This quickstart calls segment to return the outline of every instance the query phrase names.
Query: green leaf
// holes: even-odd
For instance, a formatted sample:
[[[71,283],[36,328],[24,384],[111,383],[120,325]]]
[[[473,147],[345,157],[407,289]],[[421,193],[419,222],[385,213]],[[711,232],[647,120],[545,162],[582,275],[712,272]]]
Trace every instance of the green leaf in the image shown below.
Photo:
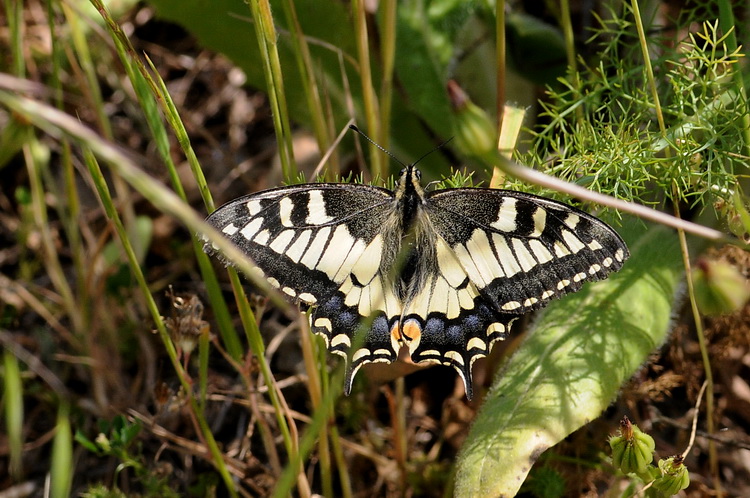
[[[426,15],[418,1],[398,6],[396,71],[405,92],[396,94],[391,115],[391,147],[403,161],[410,162],[435,146],[434,135],[425,129],[425,124],[436,131],[441,138],[449,138],[452,128],[452,117],[445,89],[448,57],[434,46],[440,42],[446,47],[451,47],[450,40],[436,39],[440,32],[417,24]],[[343,127],[350,117],[341,72],[342,59],[349,81],[349,90],[358,118],[362,117],[362,87],[356,67],[355,35],[348,10],[342,2],[321,2],[317,0],[295,0],[294,4],[303,33],[310,41],[311,56],[325,86],[325,97],[331,101],[334,127]],[[224,54],[244,71],[248,86],[267,90],[249,8],[243,0],[149,0],[159,15],[184,27],[206,47]],[[279,32],[278,47],[290,117],[293,121],[311,126],[311,119],[303,88],[304,81],[299,72],[280,0],[271,0],[272,12]],[[468,14],[457,9],[447,9],[438,20],[442,23],[457,22]],[[447,161],[437,153],[423,169],[436,173],[438,166],[447,170]],[[370,56],[374,64],[374,84],[379,82],[378,54]],[[401,167],[392,163],[392,171]]]
[[[198,38],[201,44],[208,48],[223,53],[244,71],[249,86],[267,90],[257,41],[255,36],[251,11],[244,0],[150,0],[159,15],[183,26]],[[340,61],[336,50],[341,50],[350,81],[359,82],[350,60],[356,56],[355,39],[346,9],[340,2],[321,2],[313,0],[296,0],[294,4],[304,34],[315,42],[310,45],[313,59],[326,76],[328,97],[332,100],[337,123],[344,124],[347,119],[341,75]],[[280,30],[278,42],[279,54],[284,74],[284,87],[291,106],[290,115],[296,121],[310,123],[309,110],[305,104],[303,81],[299,73],[280,1],[274,0],[271,4],[275,23]],[[360,86],[352,83],[351,91],[358,93]],[[354,100],[362,101],[358,94]]]
[[[76,442],[92,453],[99,454],[100,452],[100,448],[79,430],[77,430],[74,437]]]
[[[449,55],[442,52],[437,41],[440,32],[433,29],[427,20],[427,14],[423,9],[422,2],[412,1],[400,6],[398,10],[397,30],[396,61],[395,69],[400,83],[407,94],[410,107],[420,115],[424,121],[446,138],[452,131],[452,113],[446,89],[445,65]],[[395,132],[394,138],[398,136]]]
[[[624,230],[632,254],[622,270],[605,281],[587,285],[579,292],[549,306],[517,353],[510,358],[490,392],[463,447],[457,466],[455,496],[512,496],[516,494],[535,460],[546,450],[599,415],[615,398],[622,383],[629,379],[655,348],[663,343],[667,335],[675,293],[683,273],[678,242],[674,232],[660,227],[643,228],[637,221],[625,220],[631,228]]]

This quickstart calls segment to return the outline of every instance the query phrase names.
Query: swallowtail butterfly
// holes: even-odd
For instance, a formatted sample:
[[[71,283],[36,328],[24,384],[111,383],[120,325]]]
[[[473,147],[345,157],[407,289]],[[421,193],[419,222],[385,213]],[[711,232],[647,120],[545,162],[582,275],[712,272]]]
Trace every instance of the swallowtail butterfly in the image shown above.
[[[312,332],[323,337],[329,350],[348,359],[344,390],[349,395],[354,375],[364,363],[396,361],[401,347],[407,348],[414,363],[437,363],[455,367],[463,381],[468,399],[473,395],[471,369],[475,360],[487,355],[494,343],[507,337],[511,323],[522,314],[544,307],[550,300],[578,290],[584,282],[599,280],[620,269],[630,252],[618,234],[601,220],[569,205],[526,193],[483,188],[460,188],[425,191],[420,182],[421,174],[414,163],[403,168],[395,190],[359,184],[323,183],[286,186],[258,192],[228,202],[206,219],[252,259],[260,276],[293,300],[313,307],[310,317]],[[216,251],[207,242],[206,251]]]

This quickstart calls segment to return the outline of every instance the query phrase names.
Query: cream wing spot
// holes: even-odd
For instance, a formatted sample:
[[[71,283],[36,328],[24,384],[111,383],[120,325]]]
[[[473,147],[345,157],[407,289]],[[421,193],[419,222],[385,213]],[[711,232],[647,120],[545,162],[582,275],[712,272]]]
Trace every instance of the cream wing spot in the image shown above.
[[[309,242],[312,234],[312,230],[303,230],[299,235],[292,245],[286,250],[286,256],[296,263],[298,263],[302,257]]]
[[[580,217],[574,213],[569,213],[563,221],[563,222],[566,226],[572,230],[574,230],[579,222],[580,221]]]
[[[309,199],[307,207],[308,209],[308,214],[305,221],[309,225],[321,225],[333,221],[333,218],[327,214],[323,194],[321,190],[311,190],[309,193]]]
[[[362,359],[372,355],[371,351],[369,349],[363,348],[359,348],[352,356],[352,363],[355,363]]]
[[[490,225],[490,226],[503,232],[514,232],[517,228],[517,224],[516,220],[517,218],[516,199],[512,197],[505,197],[502,201],[498,214],[497,220]]]
[[[372,311],[372,294],[371,296],[372,288],[370,285],[365,285],[367,286],[363,287],[359,301],[359,306],[358,311],[361,316],[367,317],[371,315]]]
[[[448,319],[454,319],[460,316],[461,308],[461,300],[460,298],[462,291],[455,292],[452,289],[448,291],[447,296],[446,315]]]
[[[362,288],[358,287],[354,287],[345,295],[345,299],[344,301],[346,305],[352,307],[360,305],[362,297]]]
[[[555,255],[559,258],[561,258],[570,254],[572,253],[570,251],[561,241],[558,240],[554,241],[554,245]]]
[[[298,294],[298,298],[303,301],[311,305],[316,303],[317,301],[316,297],[310,293],[305,292]]]
[[[247,240],[252,240],[258,231],[262,227],[264,219],[261,217],[254,219],[247,224],[240,230],[240,234]]]
[[[467,350],[478,349],[483,351],[487,351],[487,345],[485,341],[477,337],[472,337],[467,344]]]
[[[533,221],[534,225],[534,231],[530,235],[530,237],[540,237],[546,226],[546,221],[547,211],[541,207],[537,207],[534,212],[532,216]]]
[[[336,282],[341,282],[350,274],[350,270],[354,268],[366,248],[364,241],[360,240],[357,240],[352,246],[343,262],[341,264],[339,269],[332,279]]]
[[[540,264],[544,264],[554,259],[553,255],[550,252],[539,240],[533,239],[528,242],[528,244],[531,250],[536,259]]]
[[[599,250],[603,248],[599,242],[595,239],[589,243],[588,242],[587,247],[593,251]]]
[[[437,350],[424,350],[421,354],[422,357],[439,357],[441,356],[439,351]],[[424,359],[419,362],[421,363],[433,363],[438,362],[440,361],[435,358],[424,358]]]
[[[318,231],[309,247],[308,247],[300,261],[302,264],[313,270],[320,259],[328,241],[330,236],[331,228],[329,227],[324,227]]]
[[[435,282],[435,278],[432,281],[426,284],[422,290],[413,300],[409,305],[408,308],[407,314],[414,314],[418,316],[424,317],[428,316],[429,312],[434,311],[444,312],[444,305],[437,309],[431,309],[431,301],[433,286]]]
[[[461,262],[464,270],[469,277],[471,281],[483,287],[488,283],[484,281],[481,273],[478,269],[466,247],[462,244],[459,244],[453,248],[458,258]]]
[[[294,237],[296,232],[293,230],[284,230],[273,240],[269,246],[271,249],[280,254],[282,254],[289,245]]]
[[[346,225],[339,225],[335,230],[331,238],[315,268],[316,269],[324,272],[328,277],[337,282],[335,278],[342,265],[344,259],[342,258],[343,254],[348,256],[350,251],[357,241],[350,235]]]
[[[451,317],[451,294],[455,295],[455,291],[450,287],[445,279],[438,275],[434,279],[429,302],[428,314],[437,311],[444,314],[449,318]],[[421,315],[425,317],[429,315]]]
[[[511,301],[506,303],[501,306],[501,309],[507,311],[512,311],[521,307],[522,306],[520,302],[516,301]]]
[[[577,237],[570,231],[566,230],[562,230],[562,236],[564,241],[570,249],[573,254],[578,253],[580,250],[585,248],[585,246],[578,237]]]
[[[351,277],[349,277],[340,285],[339,290],[346,296],[355,286]],[[356,287],[361,288],[361,285]]]
[[[307,203],[307,216],[304,221],[309,225],[323,225],[332,221],[333,221],[333,217],[328,215],[326,208],[326,204],[323,198],[323,191],[319,190],[311,190],[309,193],[309,199]]]
[[[439,271],[443,276],[451,287],[458,287],[465,280],[467,275],[446,242],[438,237],[437,242],[437,258]]]
[[[537,265],[536,261],[532,255],[526,247],[522,240],[514,238],[512,241],[513,248],[515,252],[516,258],[524,272],[527,272],[531,269]]]
[[[513,253],[508,245],[506,237],[497,234],[493,234],[493,242],[495,246],[498,258],[502,264],[504,269],[504,273],[506,277],[510,277],[522,271]]]
[[[345,334],[338,334],[331,339],[330,347],[333,348],[342,345],[346,346],[347,348],[351,346],[351,341],[349,337]]]
[[[501,323],[492,323],[487,329],[487,334],[490,335],[496,333],[505,333],[507,329],[505,325]]]
[[[460,353],[456,351],[447,351],[444,356],[450,362],[445,362],[449,365],[452,361],[453,362],[460,365],[464,365],[464,360]]]
[[[389,316],[388,310],[386,304],[387,300],[383,290],[383,287],[380,279],[374,278],[368,286],[370,290],[371,308],[374,310],[383,311]]]
[[[380,263],[383,251],[383,240],[382,235],[378,234],[367,246],[362,253],[357,263],[352,269],[352,273],[360,283],[369,283],[375,276],[380,268]]]
[[[466,246],[473,260],[475,265],[482,277],[483,282],[487,285],[496,278],[504,275],[503,269],[499,264],[485,232],[483,229],[476,229],[473,233]]]
[[[476,289],[469,290],[468,288],[458,290],[457,295],[459,302],[461,308],[469,310],[474,308],[474,296],[478,295]]]
[[[279,214],[281,225],[285,227],[292,227],[293,225],[291,218],[292,213],[294,206],[294,202],[288,197],[283,197],[279,202]]]
[[[255,216],[261,211],[262,207],[260,200],[256,199],[250,199],[246,204],[246,208],[250,216]]]
[[[270,238],[270,231],[267,229],[265,229],[261,231],[253,238],[253,242],[254,242],[260,245],[266,245],[268,242]]]
[[[221,230],[221,232],[231,237],[232,236],[239,231],[239,228],[233,223],[231,222]]]

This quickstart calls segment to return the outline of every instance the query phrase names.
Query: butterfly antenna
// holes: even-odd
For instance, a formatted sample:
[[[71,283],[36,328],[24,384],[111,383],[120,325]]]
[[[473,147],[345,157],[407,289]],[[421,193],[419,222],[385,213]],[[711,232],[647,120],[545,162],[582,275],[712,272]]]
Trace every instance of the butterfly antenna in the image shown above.
[[[431,150],[424,154],[418,159],[409,165],[407,165],[404,163],[392,153],[374,141],[356,126],[352,124],[348,127],[359,134],[363,137],[369,142],[388,155],[403,167],[414,166],[427,156],[439,149],[451,141],[453,137],[450,138],[444,141]]]
[[[432,149],[424,154],[418,159],[412,163],[412,165],[416,165],[418,163],[427,156],[446,145],[448,143],[454,138],[452,137],[451,137],[446,140],[442,142]]]
[[[373,140],[357,127],[351,123],[348,127],[352,130],[356,132],[366,139],[369,142],[385,153],[398,163],[404,167],[408,166],[405,164],[391,152],[380,145]]]

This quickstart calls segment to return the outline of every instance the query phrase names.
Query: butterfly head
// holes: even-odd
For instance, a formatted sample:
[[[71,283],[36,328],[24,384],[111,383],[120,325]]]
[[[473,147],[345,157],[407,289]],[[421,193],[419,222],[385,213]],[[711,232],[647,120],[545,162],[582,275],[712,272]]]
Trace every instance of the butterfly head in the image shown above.
[[[421,184],[421,172],[414,164],[410,164],[401,170],[398,182],[395,190],[397,200],[408,203],[415,202],[422,202],[424,199],[424,190]]]

